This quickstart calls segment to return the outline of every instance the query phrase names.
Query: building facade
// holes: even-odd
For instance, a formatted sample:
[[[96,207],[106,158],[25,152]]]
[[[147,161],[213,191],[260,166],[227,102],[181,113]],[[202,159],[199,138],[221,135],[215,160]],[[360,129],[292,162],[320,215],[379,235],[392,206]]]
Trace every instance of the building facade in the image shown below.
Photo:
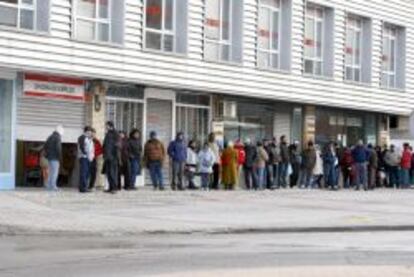
[[[397,0],[312,0],[37,0],[0,0],[0,189],[12,189],[18,184],[27,184],[37,174],[35,153],[57,124],[65,126],[62,182],[70,183],[76,164],[76,149],[74,145],[85,124],[92,124],[103,138],[105,120],[113,120],[119,129],[127,131],[134,127],[140,128],[145,136],[154,129],[166,144],[178,130],[184,131],[188,139],[204,140],[210,131],[216,132],[221,139],[237,139],[287,136],[290,141],[315,140],[319,145],[333,140],[345,145],[360,139],[377,144],[388,143],[390,138],[390,123],[410,116],[414,103],[414,64],[409,62],[414,57],[414,20],[411,15],[414,3]]]

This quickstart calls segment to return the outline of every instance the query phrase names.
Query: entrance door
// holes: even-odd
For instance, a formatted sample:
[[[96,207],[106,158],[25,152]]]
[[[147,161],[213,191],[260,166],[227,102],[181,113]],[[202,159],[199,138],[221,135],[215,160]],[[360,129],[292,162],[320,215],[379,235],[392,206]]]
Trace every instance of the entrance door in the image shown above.
[[[0,189],[14,189],[14,168],[13,164],[14,160],[13,153],[14,146],[13,135],[13,80],[8,80],[0,79]]]
[[[150,132],[155,131],[157,134],[158,138],[164,145],[166,149],[172,138],[173,132],[173,104],[171,100],[166,100],[147,98],[147,114],[146,137],[149,138]],[[164,170],[163,171],[165,184],[167,184],[169,180],[169,163],[165,162]],[[148,179],[146,183],[150,183]]]

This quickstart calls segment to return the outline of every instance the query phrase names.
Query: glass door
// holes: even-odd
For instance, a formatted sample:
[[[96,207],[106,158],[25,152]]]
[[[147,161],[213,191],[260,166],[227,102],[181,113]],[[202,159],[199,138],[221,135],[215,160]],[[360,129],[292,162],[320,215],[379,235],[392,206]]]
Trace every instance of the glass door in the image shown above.
[[[8,80],[0,79],[0,189],[10,189],[14,187],[13,156],[13,151],[14,147],[12,130],[13,118],[13,80]]]

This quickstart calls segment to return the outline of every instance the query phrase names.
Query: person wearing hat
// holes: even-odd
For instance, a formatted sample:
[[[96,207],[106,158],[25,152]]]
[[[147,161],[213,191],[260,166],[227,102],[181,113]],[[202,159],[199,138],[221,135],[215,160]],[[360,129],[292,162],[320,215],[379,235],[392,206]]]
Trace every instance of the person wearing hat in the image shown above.
[[[144,165],[148,168],[154,189],[164,190],[163,178],[162,169],[164,161],[165,161],[166,153],[164,146],[161,141],[157,137],[157,133],[154,131],[150,131],[150,139],[146,143],[144,147],[144,158],[143,156]]]

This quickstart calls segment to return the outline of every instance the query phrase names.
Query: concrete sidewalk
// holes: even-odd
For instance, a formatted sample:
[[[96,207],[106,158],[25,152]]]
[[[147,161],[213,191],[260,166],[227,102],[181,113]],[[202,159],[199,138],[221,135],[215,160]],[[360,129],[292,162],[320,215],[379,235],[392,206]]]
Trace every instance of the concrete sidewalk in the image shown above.
[[[394,190],[358,191],[282,190],[257,192],[239,191],[232,192],[218,191],[205,192],[197,191],[174,192],[170,191],[156,192],[146,189],[130,192],[121,192],[115,195],[110,195],[99,192],[88,194],[79,194],[73,190],[65,190],[58,193],[50,193],[38,189],[0,193],[0,233],[12,235],[17,234],[46,234],[51,235],[84,233],[94,235],[127,235],[155,233],[191,233],[195,232],[210,233],[279,232],[307,232],[371,230],[381,229],[414,230],[414,190]]]

